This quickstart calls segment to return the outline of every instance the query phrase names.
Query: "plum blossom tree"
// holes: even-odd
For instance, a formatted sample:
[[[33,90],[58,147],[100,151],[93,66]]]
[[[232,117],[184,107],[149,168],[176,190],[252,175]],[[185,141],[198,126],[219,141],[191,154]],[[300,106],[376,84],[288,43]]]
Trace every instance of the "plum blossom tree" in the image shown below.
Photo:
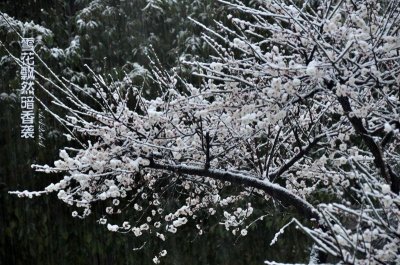
[[[90,214],[92,206],[101,202],[106,205],[104,217],[98,221],[111,231],[134,234],[138,237],[146,233],[154,236],[162,241],[185,225],[195,225],[200,235],[204,228],[201,220],[215,214],[226,229],[239,236],[246,236],[250,225],[264,217],[262,208],[255,217],[252,201],[261,198],[267,203],[278,203],[301,214],[302,219],[294,218],[289,222],[311,237],[314,242],[310,263],[327,262],[343,262],[347,264],[385,264],[397,262],[400,254],[399,140],[400,74],[400,2],[372,0],[333,0],[323,1],[267,0],[246,5],[239,1],[219,1],[231,8],[230,23],[217,23],[215,30],[195,21],[204,31],[203,38],[215,52],[208,62],[194,61],[184,62],[202,82],[195,84],[182,79],[176,70],[167,71],[160,66],[156,56],[151,56],[153,81],[158,87],[158,96],[151,98],[143,97],[143,88],[131,85],[128,80],[108,82],[105,77],[93,74],[96,81],[91,94],[85,89],[55,77],[53,84],[63,96],[50,95],[55,104],[69,113],[65,118],[43,105],[58,120],[69,129],[67,137],[79,144],[60,150],[60,157],[53,166],[34,165],[38,171],[64,174],[63,179],[39,192],[16,192],[23,197],[57,192],[59,199],[83,209],[71,214],[81,218]],[[108,216],[124,212],[128,208],[138,213],[125,222],[114,224]],[[163,251],[152,260],[157,263],[167,253]],[[278,233],[271,244],[278,240],[286,225]]]

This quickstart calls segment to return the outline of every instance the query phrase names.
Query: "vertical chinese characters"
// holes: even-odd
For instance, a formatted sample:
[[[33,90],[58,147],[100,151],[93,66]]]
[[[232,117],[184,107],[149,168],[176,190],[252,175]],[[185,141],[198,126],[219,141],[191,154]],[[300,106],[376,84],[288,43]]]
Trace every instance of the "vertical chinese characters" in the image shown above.
[[[21,63],[22,61],[21,74],[21,137],[26,139],[30,138],[34,139],[34,119],[35,115],[34,108],[34,78],[35,80],[34,71],[34,38],[23,38],[21,42]]]

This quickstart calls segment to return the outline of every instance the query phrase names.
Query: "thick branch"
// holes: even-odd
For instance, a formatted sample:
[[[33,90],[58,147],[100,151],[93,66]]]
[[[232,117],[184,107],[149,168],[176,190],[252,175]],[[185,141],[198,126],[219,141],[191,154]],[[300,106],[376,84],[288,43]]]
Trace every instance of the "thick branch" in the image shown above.
[[[176,173],[177,174],[184,174],[207,177],[220,180],[255,188],[265,191],[269,195],[274,198],[295,207],[297,211],[308,218],[313,218],[318,220],[319,218],[317,211],[314,206],[295,194],[284,188],[267,180],[262,180],[255,178],[257,177],[222,170],[201,168],[182,165],[159,164],[151,160],[147,168],[163,170]]]
[[[380,170],[381,174],[386,180],[387,182],[392,184],[392,191],[398,194],[400,189],[399,183],[400,181],[397,175],[393,171],[389,169],[384,160],[382,151],[378,144],[374,140],[369,134],[367,130],[363,126],[361,119],[355,116],[352,117],[348,116],[348,118],[356,132],[360,135],[374,157],[374,162],[376,167]],[[342,107],[344,111],[348,113],[352,112],[352,110],[348,97],[340,96],[338,100]]]

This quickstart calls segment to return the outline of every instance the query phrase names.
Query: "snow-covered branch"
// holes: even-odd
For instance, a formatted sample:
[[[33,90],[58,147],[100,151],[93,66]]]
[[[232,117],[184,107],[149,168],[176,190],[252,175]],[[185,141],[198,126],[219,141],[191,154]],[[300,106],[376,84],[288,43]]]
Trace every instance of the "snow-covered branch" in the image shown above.
[[[396,262],[399,255],[400,200],[399,189],[400,59],[400,5],[399,1],[357,0],[307,1],[274,0],[246,5],[240,2],[220,1],[235,11],[229,17],[229,25],[217,21],[215,29],[196,21],[204,31],[203,39],[215,53],[209,60],[181,62],[201,81],[190,83],[173,70],[166,70],[160,67],[156,57],[150,57],[152,77],[158,93],[152,97],[144,97],[141,88],[123,82],[110,84],[105,78],[94,74],[94,92],[90,94],[75,84],[74,89],[61,84],[55,86],[61,96],[54,96],[54,102],[67,116],[60,120],[83,144],[78,148],[60,150],[60,157],[53,166],[35,165],[37,171],[64,173],[64,179],[45,188],[46,192],[58,192],[59,199],[85,209],[80,213],[74,212],[74,216],[84,217],[90,213],[91,206],[99,201],[111,201],[104,217],[98,221],[112,231],[131,232],[139,237],[148,232],[165,241],[164,233],[174,233],[183,225],[194,223],[201,234],[203,230],[198,216],[218,215],[226,229],[235,233],[253,218],[252,199],[262,197],[268,205],[272,199],[292,206],[303,215],[303,220],[293,219],[293,223],[314,240],[313,253],[325,253],[332,261],[353,264],[384,264]],[[109,223],[108,216],[125,212],[133,204],[136,221],[118,225]],[[166,207],[172,196],[178,205],[176,210]],[[246,236],[247,230],[241,229],[241,235]]]

